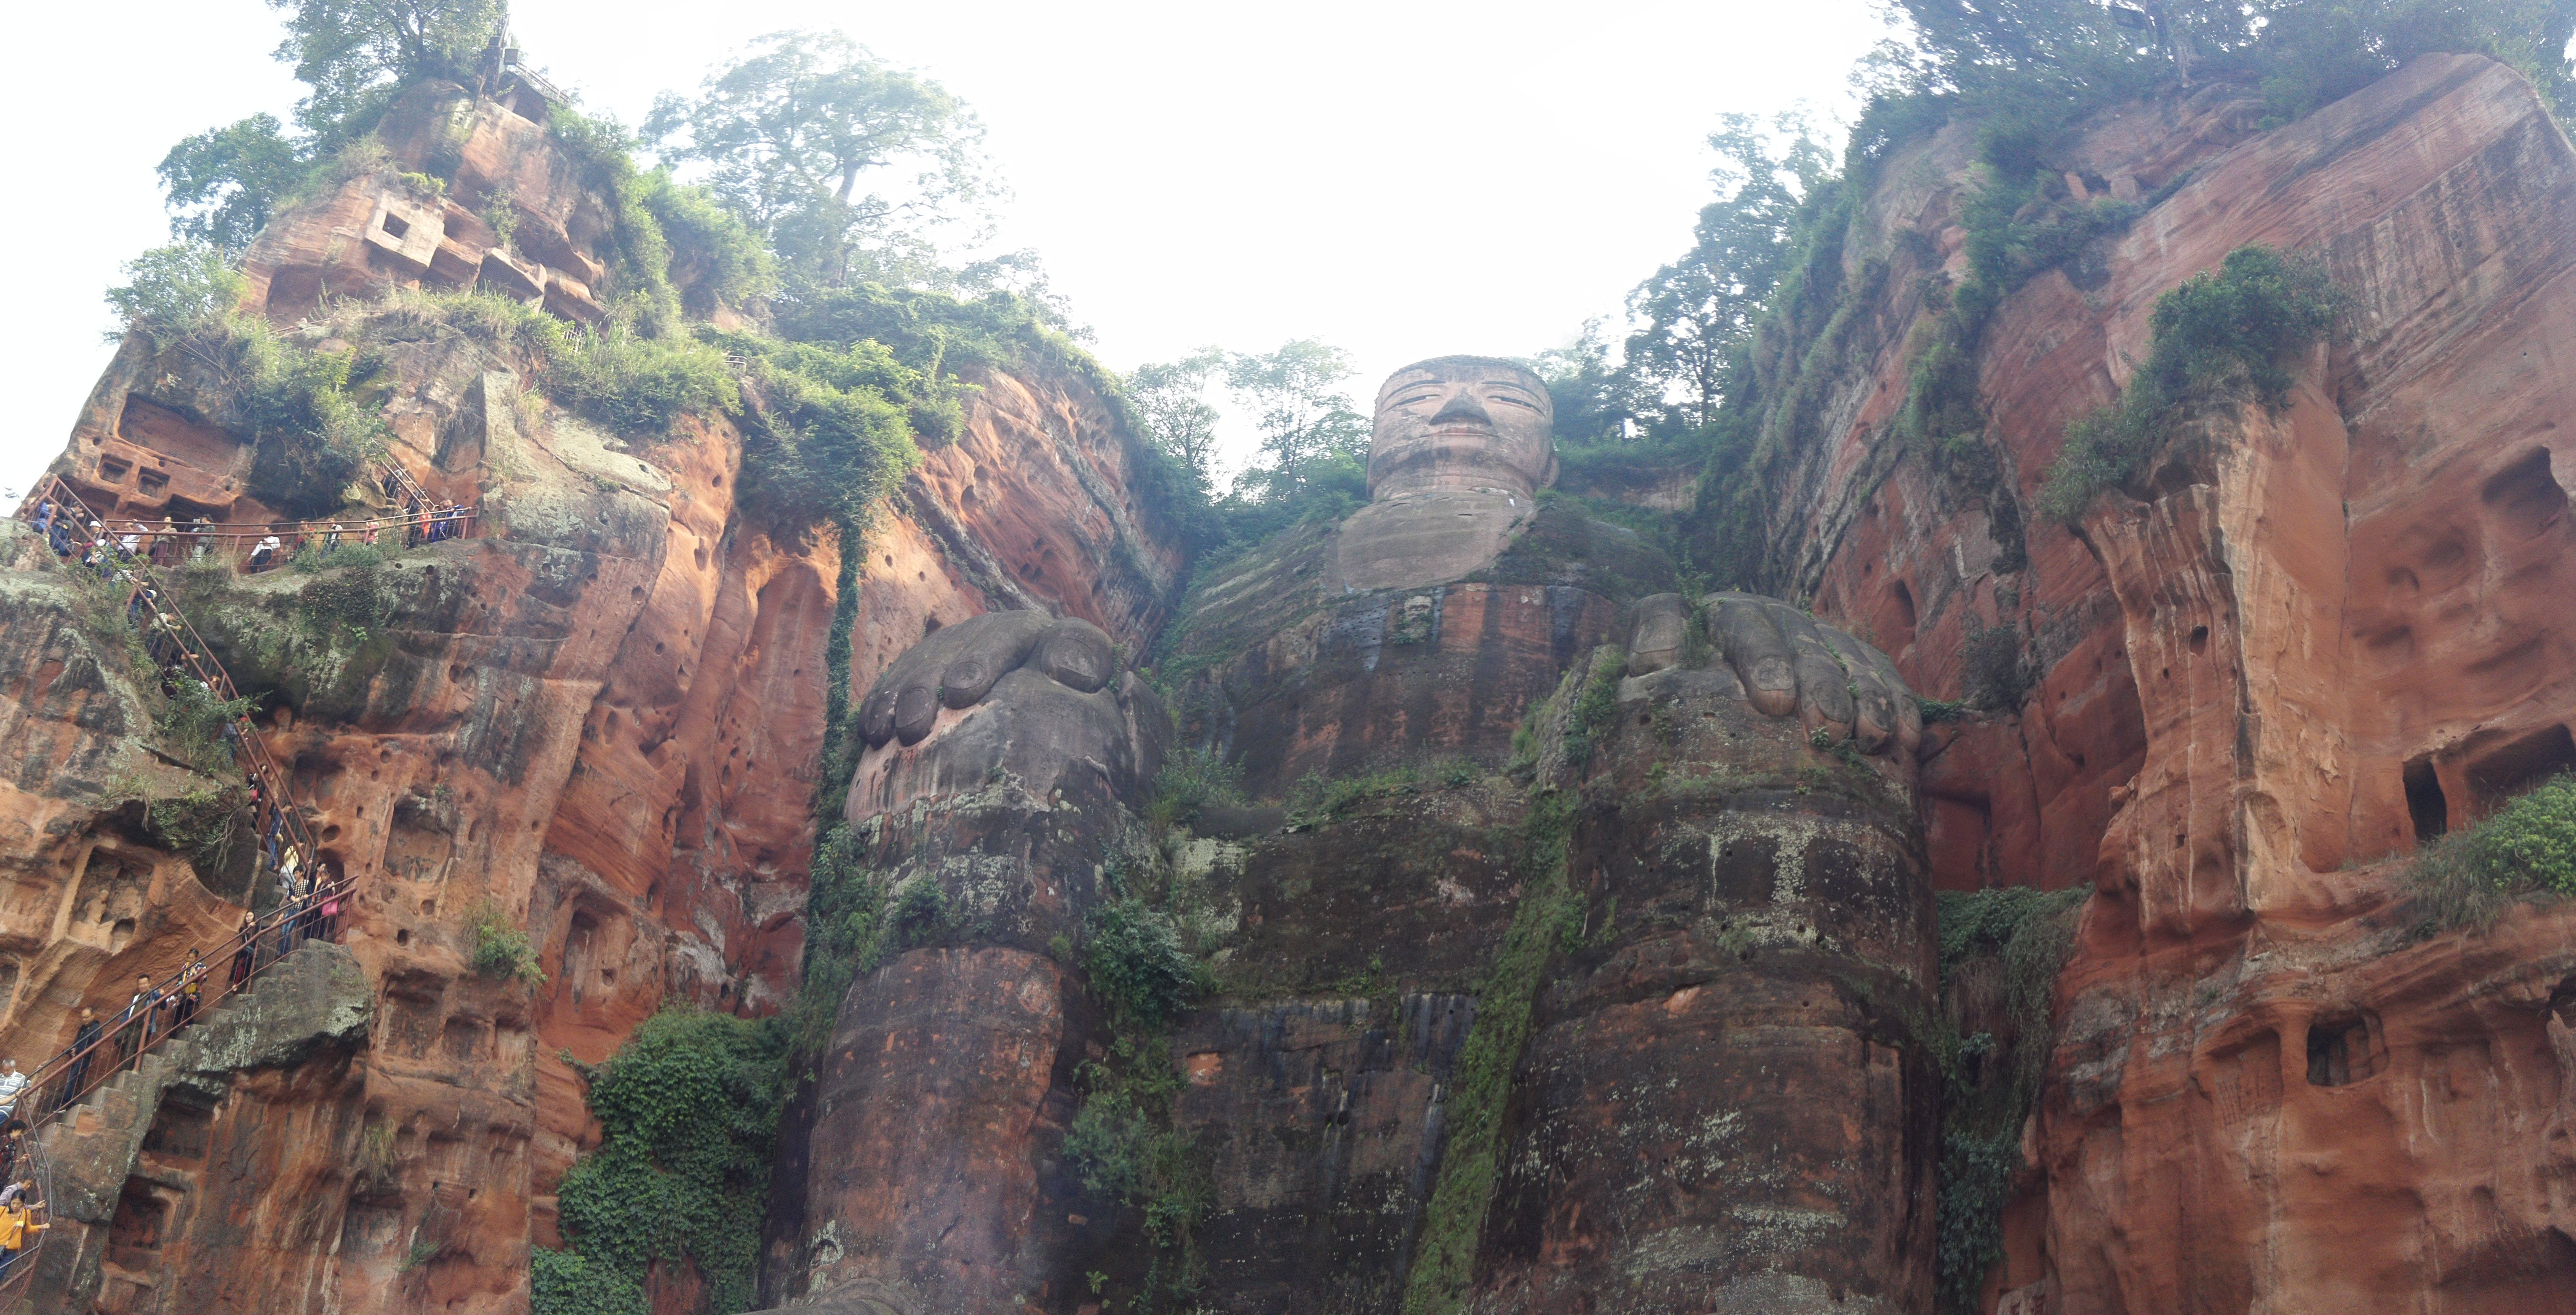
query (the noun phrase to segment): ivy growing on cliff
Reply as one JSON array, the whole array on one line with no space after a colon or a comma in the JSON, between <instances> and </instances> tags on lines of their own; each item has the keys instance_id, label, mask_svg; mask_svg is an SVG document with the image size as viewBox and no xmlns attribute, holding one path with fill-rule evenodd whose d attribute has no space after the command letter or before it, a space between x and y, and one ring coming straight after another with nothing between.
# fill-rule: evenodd
<instances>
[{"instance_id":1,"label":"ivy growing on cliff","mask_svg":"<svg viewBox=\"0 0 2576 1315\"><path fill-rule=\"evenodd\" d=\"M1579 800L1568 791L1540 788L1532 799L1520 836L1523 893L1488 976L1477 993L1475 1023L1459 1053L1444 1110L1446 1137L1437 1180L1417 1237L1403 1299L1404 1315L1446 1315L1464 1309L1472 1287L1475 1258L1500 1168L1504 1114L1515 1070L1532 1031L1537 992L1545 985L1550 959L1580 936L1586 903L1573 888L1567 868ZM1596 653L1595 661L1570 668L1546 712L1534 710L1528 721L1536 725L1555 708L1567 708L1572 721L1591 694L1599 671L1619 671L1621 664Z\"/></svg>"},{"instance_id":2,"label":"ivy growing on cliff","mask_svg":"<svg viewBox=\"0 0 2576 1315\"><path fill-rule=\"evenodd\" d=\"M784 1023L676 1008L647 1019L607 1063L586 1071L588 1108L601 1124L603 1141L564 1176L558 1199L567 1252L540 1255L534 1271L533 1315L625 1315L651 1261L692 1262L708 1286L707 1310L723 1315L750 1309L769 1184L769 1167L788 1080L788 1037Z\"/></svg>"},{"instance_id":3,"label":"ivy growing on cliff","mask_svg":"<svg viewBox=\"0 0 2576 1315\"><path fill-rule=\"evenodd\" d=\"M2026 887L1938 894L1938 941L1945 1034L1935 1039L1944 1074L1937 1236L1937 1288L1945 1310L1974 1313L1988 1272L2002 1257L2001 1216L2025 1167L2019 1147L2022 1126L2040 1090L2054 1036L2052 1005L2055 980L2072 947L2073 911L2085 895L2081 889L2047 893Z\"/></svg>"}]
</instances>

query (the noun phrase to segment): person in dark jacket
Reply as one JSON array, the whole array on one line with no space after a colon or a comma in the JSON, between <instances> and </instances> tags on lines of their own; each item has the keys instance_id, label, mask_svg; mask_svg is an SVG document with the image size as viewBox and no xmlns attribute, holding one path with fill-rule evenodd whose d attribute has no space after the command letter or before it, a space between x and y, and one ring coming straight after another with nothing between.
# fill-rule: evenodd
<instances>
[{"instance_id":1,"label":"person in dark jacket","mask_svg":"<svg viewBox=\"0 0 2576 1315\"><path fill-rule=\"evenodd\" d=\"M91 1008L85 1007L79 1013L80 1022L68 1052L73 1057L53 1101L54 1108L58 1108L78 1098L85 1086L93 1056L89 1051L99 1041L104 1027Z\"/></svg>"}]
</instances>

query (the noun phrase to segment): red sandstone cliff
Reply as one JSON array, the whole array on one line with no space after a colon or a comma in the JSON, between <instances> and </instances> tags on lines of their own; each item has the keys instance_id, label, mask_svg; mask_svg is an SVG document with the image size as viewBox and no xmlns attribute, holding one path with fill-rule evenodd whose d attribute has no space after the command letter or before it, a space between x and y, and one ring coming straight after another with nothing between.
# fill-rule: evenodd
<instances>
[{"instance_id":1,"label":"red sandstone cliff","mask_svg":"<svg viewBox=\"0 0 2576 1315\"><path fill-rule=\"evenodd\" d=\"M290 691L262 720L267 749L289 768L326 859L358 883L344 937L375 1001L372 1039L269 1081L245 1072L213 1106L213 1136L295 1169L246 1177L197 1164L133 1163L135 1189L108 1187L93 1219L67 1220L46 1256L46 1300L114 1312L181 1309L190 1266L223 1265L221 1310L525 1311L530 1245L553 1243L552 1186L594 1135L569 1058L595 1064L666 1002L767 1014L795 989L838 557L828 536L776 538L737 504L742 441L721 417L658 435L609 433L546 401L539 364L505 347L412 319L385 298L414 287L504 286L575 322L593 317L608 215L540 125L541 103L486 101L432 87L412 94L385 127L394 162L279 216L252 251L250 307L305 340L335 334L382 353L395 455L436 494L482 507L478 537L414 550L360 574L271 572L189 600L242 676ZM128 982L223 938L242 906L140 831L113 775L150 769L138 697L97 660L42 549L21 537L11 572L6 718L31 756L13 779L5 860L17 891L0 917L1 1037L20 1056L52 1053L80 1007L121 1008ZM867 542L850 677L860 690L926 629L997 607L1042 607L1095 621L1137 652L1169 606L1180 560L1130 494L1119 422L1088 386L1062 371L979 371L960 438L928 454ZM134 337L100 383L56 469L102 512L261 522L244 437L225 431L208 367ZM546 981L532 988L475 973L470 919L487 906L529 930ZM372 642L295 628L354 590L377 623ZM503 188L518 216L517 255L500 249L477 216ZM444 199L421 202L393 174L443 163ZM249 1267L239 1241L193 1261L215 1238L257 1239L293 1263ZM117 1112L138 1128L199 1116L163 1101Z\"/></svg>"},{"instance_id":2,"label":"red sandstone cliff","mask_svg":"<svg viewBox=\"0 0 2576 1315\"><path fill-rule=\"evenodd\" d=\"M2524 908L2487 933L2414 934L2390 878L2419 840L2576 761L2565 360L2576 354L2576 154L2519 78L2479 58L2431 57L2297 124L2261 132L2250 92L2219 82L2101 115L2059 164L2078 188L2154 203L2080 259L2020 286L1984 332L1978 388L2011 495L2026 508L2069 420L2110 399L2143 354L2154 299L2248 242L2319 252L2355 305L2282 410L2217 413L2071 527L2003 516L1892 439L1932 275L1962 272L1969 126L1897 149L1845 247L1853 310L1775 528L1817 615L1879 644L1918 692L1957 695L1971 629L2012 628L2036 676L2023 706L1925 730L1919 754L1923 859L1937 885L2089 887L2078 950L2057 991L2057 1042L1991 1294L2013 1311L2542 1310L2575 1279L2576 914ZM396 361L385 403L403 461L435 491L485 508L484 535L408 554L369 579L384 641L238 646L294 695L263 728L361 894L346 936L369 1026L325 991L239 1066L179 1074L214 1098L130 1107L46 1271L68 1308L515 1312L562 1173L593 1136L571 1065L599 1061L666 1000L763 1013L795 990L837 558L830 542L774 538L736 504L741 439L720 420L652 436L608 434L545 402L532 363L483 342L391 332L365 298L488 279L575 321L596 316L605 215L521 105L427 96L388 141L407 167L453 160L437 204L370 174L281 217L252 257L254 302L282 326L361 335ZM1479 779L1255 844L1190 839L1174 868L1219 886L1233 999L1181 1025L1179 1122L1219 1148L1215 1288L1284 1309L1314 1276L1251 1256L1289 1230L1358 1306L1394 1304L1438 1170L1440 1113L1482 972L1513 916L1527 798ZM1257 794L1404 750L1500 759L1517 713L1658 588L1615 545L1570 541L1491 577L1328 608L1296 587L1313 545L1283 542L1184 622L1209 673L1183 685L1183 733L1247 763ZM1144 1268L1053 1163L1091 1019L1038 941L915 951L851 999L844 1053L825 1085L864 1097L799 1142L796 1210L886 1221L892 1248L928 1249L889 1182L943 1172L969 1208L1050 1215L1031 1236L979 1236L977 1256ZM155 843L123 801L149 714L23 537L0 570L0 720L21 761L0 787L0 1037L24 1057L239 917L238 897ZM1134 655L1170 621L1183 563L1132 491L1110 408L1061 373L982 372L963 437L929 454L866 545L850 679L862 695L931 629L1031 606L1094 624ZM1531 1094L1499 1135L1521 1149L1475 1271L1488 1298L1555 1309L1633 1239L1605 1211L1667 1229L1736 1227L1665 1153L1658 1204L1625 1203L1577 1129L1616 1123L1599 1039L1686 1062L1733 1018L1674 973L1726 973L1742 939L1630 927L1582 945L1538 1007ZM86 494L130 513L268 520L191 364L132 341L101 383L59 468ZM1729 989L1875 1064L1873 1157L1832 1184L1837 1221L1880 1219L1900 1305L1924 1289L1925 1096L1899 1029L1772 962ZM1583 878L1643 906L1696 900L1699 867L1639 865L1664 824L1643 764L1677 733L1719 778L1746 752L1624 704L1604 802L1573 835ZM533 933L545 984L496 983L470 971L469 911L488 899ZM306 580L282 575L246 583L215 621L243 636L306 605ZM996 1090L1005 1113L973 1142L915 1147L885 1104L966 1119ZM1727 704L1780 762L1831 772L1833 760ZM478 208L506 181L526 242L497 252ZM1093 860L1101 835L1046 836L1040 815L1023 850ZM991 1080L979 1094L906 1057L954 1054ZM1791 1101L1765 1115L1819 1147L1833 1131ZM1828 1064L1797 1068L1795 1091L1840 1090ZM840 1247L793 1267L832 1281Z\"/></svg>"},{"instance_id":3,"label":"red sandstone cliff","mask_svg":"<svg viewBox=\"0 0 2576 1315\"><path fill-rule=\"evenodd\" d=\"M1954 210L1969 151L1963 127L1899 152L1854 238L1890 267L1799 473L1791 542L1819 613L1880 640L1919 689L1956 696L1966 630L2001 623L2027 639L2037 680L2015 714L1977 719L1927 746L1928 836L1942 885L2091 885L2077 953L2060 986L2061 1046L2024 1148L2042 1167L2011 1216L2012 1254L1996 1286L2025 1290L2014 1309L2077 1312L2545 1308L2576 1274L2560 1127L2570 1079L2549 1018L2576 968L2576 915L2521 909L2490 934L2410 935L2390 879L2422 838L2472 822L2520 787L2575 764L2576 529L2564 512L2575 455L2559 426L2576 395L2560 371L2576 325L2576 156L2526 83L2481 58L2432 56L2294 125L2259 133L2251 92L2219 84L2101 116L2057 167L2122 197L2167 192L2122 232L2012 294L1985 333L1978 391L2025 508L2071 420L2106 401L2144 355L2156 297L2246 243L2319 253L2353 304L2333 342L2309 360L2288 409L2212 415L2072 527L2030 522L2023 566L1983 504L1965 504L1890 437L1927 252L1964 268Z\"/></svg>"}]
</instances>

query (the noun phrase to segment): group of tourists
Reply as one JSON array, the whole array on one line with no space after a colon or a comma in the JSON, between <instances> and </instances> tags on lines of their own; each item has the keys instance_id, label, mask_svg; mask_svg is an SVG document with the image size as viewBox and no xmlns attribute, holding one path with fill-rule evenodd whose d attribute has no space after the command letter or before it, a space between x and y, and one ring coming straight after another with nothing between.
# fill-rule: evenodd
<instances>
[{"instance_id":1,"label":"group of tourists","mask_svg":"<svg viewBox=\"0 0 2576 1315\"><path fill-rule=\"evenodd\" d=\"M18 1111L32 1084L30 1078L18 1070L15 1059L0 1059L0 1184L0 1233L0 1282L5 1282L36 1236L51 1226L39 1217L45 1209L41 1185L35 1173L36 1156L29 1142L29 1123Z\"/></svg>"},{"instance_id":2,"label":"group of tourists","mask_svg":"<svg viewBox=\"0 0 2576 1315\"><path fill-rule=\"evenodd\" d=\"M81 1007L68 1049L38 1073L48 1079L42 1088L12 1060L0 1059L0 1282L47 1227L27 1143L30 1121L75 1103L105 1077L138 1062L155 1041L191 1023L205 1002L211 969L201 951L192 947L178 973L161 981L139 974L125 1007L106 1020L95 1007ZM122 532L87 514L75 500L47 495L35 508L32 524L57 555L131 586L125 619L143 636L145 651L172 698L191 691L219 701L230 692L230 683L190 641L191 633L141 567L206 556L205 539L220 536L205 522L130 522ZM290 809L255 762L243 763L251 831L258 841L252 880L273 876L276 904L268 921L253 910L244 914L221 995L241 990L265 963L284 958L305 941L332 937L345 889L326 863L312 857ZM387 493L402 506L411 545L463 536L472 512L456 504L428 499L414 486L387 473ZM376 545L386 521L310 525L290 531L297 549L316 540L325 554L349 543ZM272 530L258 541L251 555L251 570L266 570L291 555L288 541ZM237 761L250 727L246 717L227 719L222 732ZM106 1073L96 1073L101 1055L107 1056Z\"/></svg>"},{"instance_id":3,"label":"group of tourists","mask_svg":"<svg viewBox=\"0 0 2576 1315\"><path fill-rule=\"evenodd\" d=\"M243 569L255 575L285 564L310 545L327 557L345 546L378 546L386 529L403 528L406 548L463 537L474 511L465 505L398 489L399 482L389 474L385 480L402 511L400 517L227 528L202 519L129 520L120 528L84 514L76 506L47 497L40 501L32 522L61 558L74 559L106 579L138 563L164 567L206 560L211 542L248 538L257 531Z\"/></svg>"},{"instance_id":4,"label":"group of tourists","mask_svg":"<svg viewBox=\"0 0 2576 1315\"><path fill-rule=\"evenodd\" d=\"M148 974L139 974L125 1007L111 1020L101 1020L95 1007L82 1007L71 1043L54 1062L62 1073L45 1095L43 1110L50 1112L75 1103L90 1090L97 1059L112 1050L99 1081L137 1062L155 1041L191 1024L203 1006L212 969L201 950L192 946L177 974L158 982ZM275 963L307 941L332 938L344 892L326 863L315 863L309 872L303 870L300 850L291 844L279 847L276 820L283 810L269 809L267 868L274 868L278 905L273 914L277 933L272 954L258 912L244 912L222 995L241 991L264 963ZM16 1072L14 1061L0 1060L0 1121L14 1114L29 1080ZM254 814L262 808L255 795Z\"/></svg>"}]
</instances>

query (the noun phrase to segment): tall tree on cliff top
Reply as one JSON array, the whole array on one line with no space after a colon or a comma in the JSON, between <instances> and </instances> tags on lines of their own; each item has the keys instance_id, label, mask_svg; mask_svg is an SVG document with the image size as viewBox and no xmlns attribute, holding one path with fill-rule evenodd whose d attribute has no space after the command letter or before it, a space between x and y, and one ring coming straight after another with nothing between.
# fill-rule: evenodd
<instances>
[{"instance_id":1,"label":"tall tree on cliff top","mask_svg":"<svg viewBox=\"0 0 2576 1315\"><path fill-rule=\"evenodd\" d=\"M768 239L790 281L836 287L890 269L901 271L934 258L927 234L969 218L994 190L981 151L982 125L964 104L934 81L888 64L838 33L787 31L761 36L739 59L708 77L694 100L665 92L645 124L645 135L670 162L705 162L711 188ZM893 186L861 188L882 179Z\"/></svg>"},{"instance_id":2,"label":"tall tree on cliff top","mask_svg":"<svg viewBox=\"0 0 2576 1315\"><path fill-rule=\"evenodd\" d=\"M286 35L274 52L311 89L295 110L296 129L291 135L273 115L260 114L186 138L174 146L156 167L173 214L173 236L211 244L238 255L319 160L372 130L381 112L400 88L426 76L472 81L479 58L503 27L503 0L267 0L271 7L286 12Z\"/></svg>"},{"instance_id":3,"label":"tall tree on cliff top","mask_svg":"<svg viewBox=\"0 0 2576 1315\"><path fill-rule=\"evenodd\" d=\"M313 89L297 107L297 122L305 132L324 137L367 130L396 91L421 77L442 77L471 82L479 58L503 29L505 0L267 0L271 7L288 12L287 35L275 52L278 59L294 63L296 76Z\"/></svg>"},{"instance_id":4,"label":"tall tree on cliff top","mask_svg":"<svg viewBox=\"0 0 2576 1315\"><path fill-rule=\"evenodd\" d=\"M1645 412L1667 429L1696 429L1709 423L1723 403L1730 357L1744 345L1794 253L1802 199L1829 173L1831 160L1802 116L1786 112L1766 124L1754 115L1729 114L1709 140L1721 160L1712 172L1720 197L1701 211L1694 246L1679 260L1663 268L1630 294L1630 314L1645 324L1628 339L1624 361Z\"/></svg>"},{"instance_id":5,"label":"tall tree on cliff top","mask_svg":"<svg viewBox=\"0 0 2576 1315\"><path fill-rule=\"evenodd\" d=\"M1314 339L1290 341L1269 354L1227 353L1222 370L1223 381L1236 403L1253 414L1259 434L1259 459L1236 478L1235 497L1282 503L1318 482L1347 484L1356 470L1364 494L1370 424L1342 384L1356 372L1347 352Z\"/></svg>"},{"instance_id":6,"label":"tall tree on cliff top","mask_svg":"<svg viewBox=\"0 0 2576 1315\"><path fill-rule=\"evenodd\" d=\"M1216 471L1218 410L1206 400L1207 386L1224 364L1224 352L1211 346L1175 362L1143 364L1127 377L1126 395L1153 442L1177 461L1193 484L1197 501L1205 501L1212 490Z\"/></svg>"}]
</instances>

